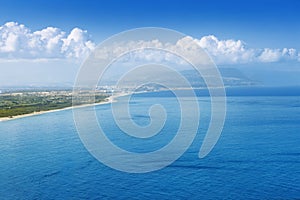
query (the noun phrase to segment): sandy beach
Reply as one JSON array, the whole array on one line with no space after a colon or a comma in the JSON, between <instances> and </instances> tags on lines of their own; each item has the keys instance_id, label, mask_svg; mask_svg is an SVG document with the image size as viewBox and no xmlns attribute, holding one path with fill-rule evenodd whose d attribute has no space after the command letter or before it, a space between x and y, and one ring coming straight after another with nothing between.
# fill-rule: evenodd
<instances>
[{"instance_id":1,"label":"sandy beach","mask_svg":"<svg viewBox=\"0 0 300 200\"><path fill-rule=\"evenodd\" d=\"M72 109L85 107L92 106L100 105L104 104L108 104L117 101L115 100L119 97L128 95L130 93L118 93L120 94L116 94L107 98L103 101L98 103L90 104L85 104L76 106L72 106L60 109L57 109L45 111L36 112L22 115L19 115L11 117L4 117L0 118L0 122L14 120L27 117L38 115L42 115L43 114L55 112Z\"/></svg>"}]
</instances>

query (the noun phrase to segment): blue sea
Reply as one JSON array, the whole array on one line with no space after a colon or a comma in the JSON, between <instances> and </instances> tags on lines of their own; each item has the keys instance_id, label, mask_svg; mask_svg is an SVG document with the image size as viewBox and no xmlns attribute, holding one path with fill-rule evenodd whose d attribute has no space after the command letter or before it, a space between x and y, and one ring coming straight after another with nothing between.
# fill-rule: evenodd
<instances>
[{"instance_id":1,"label":"blue sea","mask_svg":"<svg viewBox=\"0 0 300 200\"><path fill-rule=\"evenodd\" d=\"M192 144L180 158L167 167L157 171L138 174L121 172L106 166L93 157L86 149L80 139L74 124L72 109L8 121L0 122L0 199L300 199L300 99L299 88L247 89L228 89L227 106L227 114L224 128L221 137L212 151L204 159L199 159L198 154L210 120L210 99L204 92L198 91L198 100L201 110L200 124L197 135ZM129 151L143 153L153 151L161 148L173 138L180 121L180 110L178 106L178 102L171 92L158 92L134 95L130 104L133 121L141 125L147 125L150 120L148 113L149 106L156 103L163 105L168 115L165 126L160 134L148 140L134 139L119 130L113 119L110 104L100 105L95 107L98 119L110 140L118 146ZM90 106L82 109L92 109Z\"/></svg>"}]
</instances>

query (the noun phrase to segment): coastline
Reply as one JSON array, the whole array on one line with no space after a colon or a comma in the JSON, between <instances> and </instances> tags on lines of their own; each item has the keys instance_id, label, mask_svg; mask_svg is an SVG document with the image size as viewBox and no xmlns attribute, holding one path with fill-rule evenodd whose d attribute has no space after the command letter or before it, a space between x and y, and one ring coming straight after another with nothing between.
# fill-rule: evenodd
<instances>
[{"instance_id":1,"label":"coastline","mask_svg":"<svg viewBox=\"0 0 300 200\"><path fill-rule=\"evenodd\" d=\"M79 108L93 106L101 105L105 104L109 104L115 102L117 97L118 98L124 96L130 95L132 92L124 92L120 93L117 93L114 95L108 97L101 102L89 104L84 104L75 106L71 106L59 109L56 109L44 111L35 112L26 114L18 115L10 117L0 117L0 123L5 121L9 121L23 118L33 116L45 114L55 112L66 110ZM161 92L165 90L159 90L157 91L144 91L134 92L133 93L138 94L146 93L151 92ZM188 90L192 88L190 88L172 88L172 90Z\"/></svg>"},{"instance_id":2,"label":"coastline","mask_svg":"<svg viewBox=\"0 0 300 200\"><path fill-rule=\"evenodd\" d=\"M56 112L60 111L73 109L78 108L93 106L101 105L105 104L109 104L115 102L117 97L125 96L129 94L130 93L122 93L114 95L113 95L107 98L103 101L98 103L89 104L85 104L76 106L72 106L59 109L50 110L46 111L42 111L31 113L20 115L18 115L10 117L4 117L0 118L0 122L9 121L18 119L33 116L40 115L48 113Z\"/></svg>"}]
</instances>

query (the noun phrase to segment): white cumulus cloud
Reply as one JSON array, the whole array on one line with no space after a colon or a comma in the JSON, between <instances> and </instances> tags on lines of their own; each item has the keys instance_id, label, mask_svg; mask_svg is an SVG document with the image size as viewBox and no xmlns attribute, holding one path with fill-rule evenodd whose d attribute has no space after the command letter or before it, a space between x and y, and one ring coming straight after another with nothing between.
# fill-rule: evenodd
<instances>
[{"instance_id":1,"label":"white cumulus cloud","mask_svg":"<svg viewBox=\"0 0 300 200\"><path fill-rule=\"evenodd\" d=\"M75 28L68 34L58 28L52 27L48 27L44 29L33 32L22 24L19 24L15 22L8 22L1 26L0 27L0 57L5 58L12 59L16 58L17 59L23 58L27 59L55 58L81 58L85 56L92 50L95 48L95 44L91 40L87 32L78 28Z\"/></svg>"},{"instance_id":2,"label":"white cumulus cloud","mask_svg":"<svg viewBox=\"0 0 300 200\"><path fill-rule=\"evenodd\" d=\"M218 63L244 63L251 62L255 59L256 53L255 49L251 49L247 48L245 43L240 40L231 40L233 39L225 40L219 40L216 36L212 35L208 36L205 36L198 40L196 38L196 41L199 45L201 47L207 51L214 60Z\"/></svg>"},{"instance_id":3,"label":"white cumulus cloud","mask_svg":"<svg viewBox=\"0 0 300 200\"><path fill-rule=\"evenodd\" d=\"M259 56L258 59L263 62L275 62L280 60L282 55L281 50L279 49L275 49L265 48Z\"/></svg>"},{"instance_id":4,"label":"white cumulus cloud","mask_svg":"<svg viewBox=\"0 0 300 200\"><path fill-rule=\"evenodd\" d=\"M262 62L277 62L283 60L299 60L299 53L297 56L297 50L292 48L275 49L265 48L260 54L258 57L258 60Z\"/></svg>"},{"instance_id":5,"label":"white cumulus cloud","mask_svg":"<svg viewBox=\"0 0 300 200\"><path fill-rule=\"evenodd\" d=\"M206 36L201 38L200 40L195 39L201 47L206 50L215 61L216 63L221 64L227 64L259 62L264 62L262 63L271 62L275 62L287 60L299 60L299 54L297 50L293 48L273 49L270 48L258 49L249 48L243 41L239 40L231 40L233 39L225 40L220 40L216 37L212 35Z\"/></svg>"}]
</instances>

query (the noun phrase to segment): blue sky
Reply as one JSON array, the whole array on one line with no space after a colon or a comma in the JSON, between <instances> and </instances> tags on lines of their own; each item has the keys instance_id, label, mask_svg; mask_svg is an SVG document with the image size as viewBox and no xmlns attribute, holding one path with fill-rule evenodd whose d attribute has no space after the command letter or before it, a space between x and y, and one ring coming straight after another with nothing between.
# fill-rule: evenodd
<instances>
[{"instance_id":1,"label":"blue sky","mask_svg":"<svg viewBox=\"0 0 300 200\"><path fill-rule=\"evenodd\" d=\"M26 29L22 30L31 32L40 31L49 27L59 28L55 32L55 36L61 35L62 40L66 40L76 26L80 29L75 29L73 36L81 35L85 42L92 41L95 45L108 37L119 32L134 28L149 26L154 26L174 29L198 39L212 35L216 38L203 38L207 41L213 41L219 44L233 39L233 44L237 45L237 41L242 41L244 47L259 54L261 62L247 63L246 61L234 63L223 63L221 52L208 49L209 52L216 54L217 60L221 57L219 65L231 65L235 67L246 66L244 71L255 77L261 70L276 74L281 71L298 73L300 67L297 58L287 58L285 51L293 49L299 53L300 47L300 1L294 0L277 1L279 0L241 1L234 0L226 1L191 1L187 0L181 1L155 0L149 1L133 0L129 1L123 0L105 0L101 1L91 0L84 0L64 1L60 0L42 1L35 0L23 1L8 0L0 2L0 27L4 27L7 22L17 23L6 26L7 32L14 32L22 23ZM50 74L45 80L62 81L72 81L79 64L75 65L69 60L64 60L58 55L54 51L48 54L39 54L36 58L50 59L55 57L54 61L33 62L27 61L31 58L24 54L3 46L0 65L0 82L8 82L15 79L12 83L25 83L30 81L39 82L45 79L41 74ZM15 71L26 71L24 66L31 71L41 71L34 77L23 78L12 75ZM74 52L65 47L59 47L66 49L63 56L70 58L89 50L90 46L85 43L85 48L80 52ZM277 49L286 58L263 60L262 53L276 53ZM51 70L57 73L68 74L56 80L51 74ZM20 70L20 62L12 62L11 58L26 59L26 62L22 61L23 68ZM299 84L295 79L291 84ZM39 52L45 47L39 47ZM44 66L44 72L39 65ZM21 48L18 44L15 48ZM63 60L59 64L58 59ZM4 61L9 58L9 62Z\"/></svg>"},{"instance_id":2,"label":"blue sky","mask_svg":"<svg viewBox=\"0 0 300 200\"><path fill-rule=\"evenodd\" d=\"M65 30L70 30L74 27L80 27L89 31L98 43L99 42L110 35L129 29L144 26L156 26L174 29L196 37L213 34L222 39L234 38L243 40L256 47L265 47L276 48L289 47L300 48L300 28L299 24L300 14L299 10L300 6L300 1L294 0L262 0L240 1L236 0L216 1L200 1L156 0L147 1L135 0L128 1L120 0L106 0L100 1L92 0L82 0L66 1L58 0L44 1L33 0L23 1L7 0L1 1L0 12L0 22L2 24L8 21L15 21L24 24L32 29L41 29L42 27L51 26L58 27Z\"/></svg>"}]
</instances>

